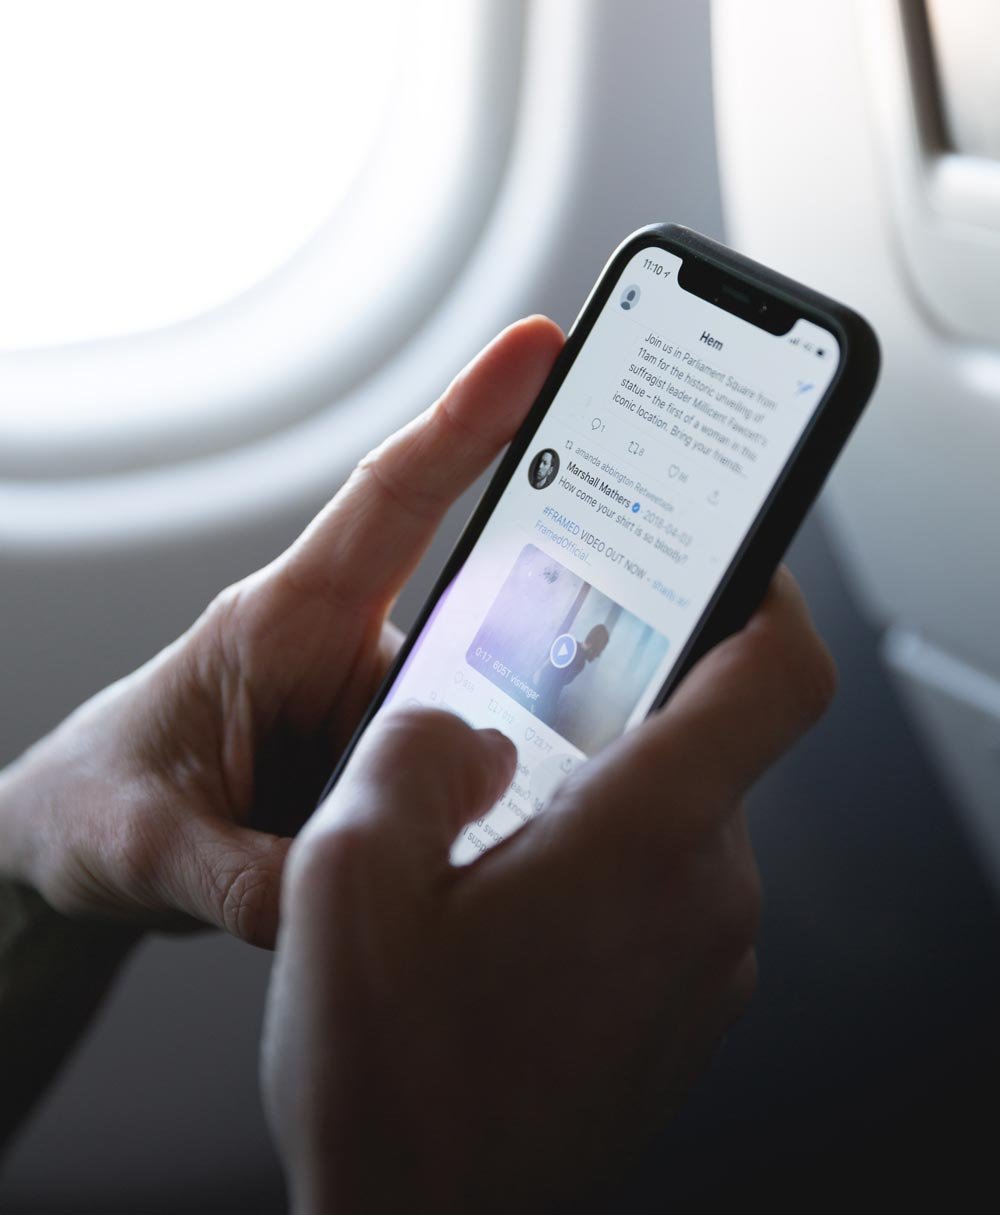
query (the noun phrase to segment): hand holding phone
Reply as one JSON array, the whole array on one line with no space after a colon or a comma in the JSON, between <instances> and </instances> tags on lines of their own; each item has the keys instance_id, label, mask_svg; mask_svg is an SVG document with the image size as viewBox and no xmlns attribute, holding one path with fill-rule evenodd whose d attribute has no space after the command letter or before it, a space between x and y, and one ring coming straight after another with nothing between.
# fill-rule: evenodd
<instances>
[{"instance_id":1,"label":"hand holding phone","mask_svg":"<svg viewBox=\"0 0 1000 1215\"><path fill-rule=\"evenodd\" d=\"M662 705L697 659L747 620L872 391L878 367L878 346L868 325L850 310L684 229L664 224L637 232L615 253L577 320L556 365L474 514L362 727L391 705L447 708L475 726L499 728L518 744L518 764L510 787L491 812L464 830L453 859L469 861L544 809L561 782L583 762Z\"/></svg>"},{"instance_id":2,"label":"hand holding phone","mask_svg":"<svg viewBox=\"0 0 1000 1215\"><path fill-rule=\"evenodd\" d=\"M749 627L707 656L663 711L611 745L557 793L550 811L471 868L451 870L448 851L459 828L487 813L518 763L513 745L493 732L475 732L451 713L388 713L367 732L348 771L293 845L284 883L282 933L269 994L262 1074L266 1105L299 1210L481 1212L618 1209L612 1198L596 1203L600 1188L618 1183L623 1165L676 1108L754 989L758 878L740 802L752 781L813 722L832 692L832 669L792 579L782 574Z\"/></svg>"}]
</instances>

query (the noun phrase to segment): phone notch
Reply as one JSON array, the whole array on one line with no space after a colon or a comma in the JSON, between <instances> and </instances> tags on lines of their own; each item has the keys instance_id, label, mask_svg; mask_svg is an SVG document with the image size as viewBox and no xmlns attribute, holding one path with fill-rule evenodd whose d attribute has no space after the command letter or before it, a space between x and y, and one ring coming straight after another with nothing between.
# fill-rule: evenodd
<instances>
[{"instance_id":1,"label":"phone notch","mask_svg":"<svg viewBox=\"0 0 1000 1215\"><path fill-rule=\"evenodd\" d=\"M755 287L744 280L702 259L688 256L684 261L678 274L678 283L682 289L754 325L775 336L783 336L789 333L800 316L799 310L768 291Z\"/></svg>"}]
</instances>

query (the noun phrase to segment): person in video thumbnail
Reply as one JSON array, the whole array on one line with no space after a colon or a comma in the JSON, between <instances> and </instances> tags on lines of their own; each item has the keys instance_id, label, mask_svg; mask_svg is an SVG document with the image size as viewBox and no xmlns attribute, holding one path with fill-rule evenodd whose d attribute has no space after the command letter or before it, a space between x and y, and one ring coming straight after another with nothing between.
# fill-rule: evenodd
<instances>
[{"instance_id":1,"label":"person in video thumbnail","mask_svg":"<svg viewBox=\"0 0 1000 1215\"><path fill-rule=\"evenodd\" d=\"M586 665L600 657L609 643L609 632L605 624L598 624L591 628L582 644L577 643L567 634L564 647L565 661L561 663L555 651L564 638L556 638L547 661L536 674L534 684L539 691L539 696L532 707L534 715L550 723L554 721L559 699L564 689L585 669Z\"/></svg>"},{"instance_id":2,"label":"person in video thumbnail","mask_svg":"<svg viewBox=\"0 0 1000 1215\"><path fill-rule=\"evenodd\" d=\"M536 455L529 466L528 475L530 483L537 491L547 488L554 480L559 470L559 461L556 452L552 449L544 449Z\"/></svg>"}]
</instances>

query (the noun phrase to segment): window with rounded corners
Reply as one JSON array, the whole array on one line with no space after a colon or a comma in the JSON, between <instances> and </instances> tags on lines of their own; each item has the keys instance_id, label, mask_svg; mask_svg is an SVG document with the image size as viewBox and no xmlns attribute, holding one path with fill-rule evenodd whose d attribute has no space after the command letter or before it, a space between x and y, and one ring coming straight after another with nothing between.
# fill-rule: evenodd
<instances>
[{"instance_id":1,"label":"window with rounded corners","mask_svg":"<svg viewBox=\"0 0 1000 1215\"><path fill-rule=\"evenodd\" d=\"M0 340L7 351L61 345L157 329L208 311L249 288L288 259L337 207L375 140L400 66L404 0L378 0L362 5L331 5L325 0L288 0L281 5L253 0L91 0L36 0L0 8L0 127L7 181L0 238Z\"/></svg>"},{"instance_id":2,"label":"window with rounded corners","mask_svg":"<svg viewBox=\"0 0 1000 1215\"><path fill-rule=\"evenodd\" d=\"M71 336L141 324L146 331L14 351L0 332L0 479L76 478L161 465L234 448L322 410L361 381L407 340L445 291L486 220L504 165L517 105L523 6L504 0L433 0L397 5L385 0L369 7L373 17L337 28L306 4L264 8L298 15L300 32L311 12L316 40L353 39L349 52L330 50L330 64L353 63L351 83L307 88L271 107L277 126L295 124L294 105L319 107L287 137L299 146L266 165L263 157L282 140L259 138L260 163L232 170L244 195L275 172L309 184L313 196L273 222L255 245L256 224L236 215L239 199L213 200L178 220L171 238L182 242L202 218L201 240L232 211L234 229L208 275L198 285L182 282L188 250L163 272L166 290L132 314L119 296L87 319L85 301L54 315L51 333ZM224 22L207 29L200 54L212 43L218 59L214 87L223 110L205 119L220 162L250 155L255 143L252 127L265 121L267 95L295 76L292 40L266 45L267 18L253 35L255 66L241 65L237 82L247 97L255 74L261 91L230 146L224 133L240 124L222 49ZM121 239L135 259L160 237L138 218ZM54 229L74 205L69 166L64 189L42 220ZM99 293L101 254L84 249L75 268ZM133 17L126 19L115 53L128 57L131 40L150 46L149 30L140 37ZM162 71L151 86L161 94L160 136L175 129L162 94L172 83ZM102 87L89 113L114 112L114 87ZM171 4L175 25L214 6ZM0 125L30 140L30 113L20 123L8 113ZM203 72L199 82L205 114L212 113L211 72ZM325 57L312 46L302 56L303 69L318 71ZM166 6L66 5L55 7L155 11ZM22 203L46 178L42 171L21 183ZM22 345L44 329L29 318L21 322ZM257 5L231 5L236 29ZM211 166L203 146L186 164ZM130 119L121 126L138 139L143 125ZM38 292L59 281L55 272L34 285ZM180 48L175 29L165 54ZM339 14L356 6L318 6ZM146 276L130 268L132 288ZM228 43L248 47L246 32ZM136 171L156 158L142 153ZM216 183L229 171L224 163L213 178ZM285 181L268 198L285 196ZM131 197L142 202L141 182ZM68 94L58 104L72 109Z\"/></svg>"}]
</instances>

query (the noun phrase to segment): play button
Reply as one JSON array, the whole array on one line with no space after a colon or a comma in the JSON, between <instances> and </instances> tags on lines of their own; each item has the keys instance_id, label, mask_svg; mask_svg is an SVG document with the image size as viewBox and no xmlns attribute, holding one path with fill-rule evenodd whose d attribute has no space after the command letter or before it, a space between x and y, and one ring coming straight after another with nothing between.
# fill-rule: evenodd
<instances>
[{"instance_id":1,"label":"play button","mask_svg":"<svg viewBox=\"0 0 1000 1215\"><path fill-rule=\"evenodd\" d=\"M577 642L573 636L567 633L557 637L552 644L549 656L551 664L558 669L566 668L573 662L577 651Z\"/></svg>"}]
</instances>

